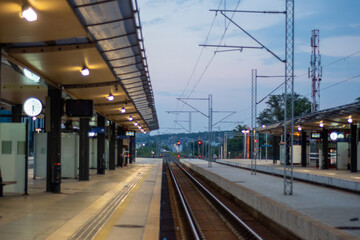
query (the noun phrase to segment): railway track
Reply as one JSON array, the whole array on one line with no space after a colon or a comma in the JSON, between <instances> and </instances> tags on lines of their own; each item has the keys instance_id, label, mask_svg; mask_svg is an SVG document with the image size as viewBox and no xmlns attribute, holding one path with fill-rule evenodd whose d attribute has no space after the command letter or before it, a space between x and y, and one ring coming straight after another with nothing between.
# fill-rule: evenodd
<instances>
[{"instance_id":1,"label":"railway track","mask_svg":"<svg viewBox=\"0 0 360 240\"><path fill-rule=\"evenodd\" d=\"M171 178L172 186L174 186L173 194L176 194L171 200L177 202L172 205L178 208L175 212L173 208L175 218L175 222L178 227L177 239L218 239L222 240L235 239L279 239L279 237L259 223L230 201L226 199L214 190L208 190L209 186L205 186L196 179L169 156L167 158L168 178Z\"/></svg>"}]
</instances>

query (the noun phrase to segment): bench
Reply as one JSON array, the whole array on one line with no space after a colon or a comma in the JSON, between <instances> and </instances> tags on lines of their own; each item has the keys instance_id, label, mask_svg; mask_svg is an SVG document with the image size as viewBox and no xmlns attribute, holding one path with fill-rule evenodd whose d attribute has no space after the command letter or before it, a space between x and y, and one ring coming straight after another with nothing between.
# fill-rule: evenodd
<instances>
[{"instance_id":1,"label":"bench","mask_svg":"<svg viewBox=\"0 0 360 240\"><path fill-rule=\"evenodd\" d=\"M7 185L15 184L18 182L14 181L4 181L2 180L1 167L0 170L0 197L3 197L3 187Z\"/></svg>"}]
</instances>

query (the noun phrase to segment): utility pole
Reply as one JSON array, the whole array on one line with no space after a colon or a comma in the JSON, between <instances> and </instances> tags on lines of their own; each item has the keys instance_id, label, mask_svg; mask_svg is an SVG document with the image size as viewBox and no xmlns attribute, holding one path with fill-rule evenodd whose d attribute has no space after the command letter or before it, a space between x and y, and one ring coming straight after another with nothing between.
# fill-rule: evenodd
<instances>
[{"instance_id":1,"label":"utility pole","mask_svg":"<svg viewBox=\"0 0 360 240\"><path fill-rule=\"evenodd\" d=\"M310 67L308 73L308 77L312 79L311 104L311 112L315 112L320 110L320 82L322 78L322 74L321 57L319 47L319 30L315 29L313 31L312 29L311 43L312 53L310 63Z\"/></svg>"},{"instance_id":2,"label":"utility pole","mask_svg":"<svg viewBox=\"0 0 360 240\"><path fill-rule=\"evenodd\" d=\"M284 167L284 195L293 195L293 156L292 152L293 144L294 106L294 97L294 55L294 4L295 0L285 0L285 11L255 11L233 10L211 10L222 15L258 44L260 47L231 46L232 50L237 49L241 50L244 48L257 48L264 49L280 61L285 64L285 99L284 122L284 132L286 156ZM254 37L238 24L233 21L230 17L226 15L227 12L250 13L258 13L262 14L266 13L273 14L285 14L285 59L282 59ZM217 45L216 47L231 47L229 46L225 46Z\"/></svg>"},{"instance_id":3,"label":"utility pole","mask_svg":"<svg viewBox=\"0 0 360 240\"><path fill-rule=\"evenodd\" d=\"M285 42L285 99L284 122L284 126L285 150L284 173L284 195L293 195L293 145L294 111L294 0L286 0L286 11Z\"/></svg>"},{"instance_id":4,"label":"utility pole","mask_svg":"<svg viewBox=\"0 0 360 240\"><path fill-rule=\"evenodd\" d=\"M257 151L256 142L257 144L257 139L255 130L256 126L257 110L257 71L256 69L252 69L252 90L251 111L251 130L250 128L251 134L251 148L250 146L251 152L251 175L256 175L256 167Z\"/></svg>"}]
</instances>

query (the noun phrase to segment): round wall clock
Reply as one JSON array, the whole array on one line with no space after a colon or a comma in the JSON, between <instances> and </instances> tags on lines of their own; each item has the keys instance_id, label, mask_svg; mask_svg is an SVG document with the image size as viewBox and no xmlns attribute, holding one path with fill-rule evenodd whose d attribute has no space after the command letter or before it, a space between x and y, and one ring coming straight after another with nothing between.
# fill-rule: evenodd
<instances>
[{"instance_id":1,"label":"round wall clock","mask_svg":"<svg viewBox=\"0 0 360 240\"><path fill-rule=\"evenodd\" d=\"M23 105L23 109L26 115L32 117L37 116L41 113L42 109L42 104L40 100L34 97L31 97L26 99Z\"/></svg>"}]
</instances>

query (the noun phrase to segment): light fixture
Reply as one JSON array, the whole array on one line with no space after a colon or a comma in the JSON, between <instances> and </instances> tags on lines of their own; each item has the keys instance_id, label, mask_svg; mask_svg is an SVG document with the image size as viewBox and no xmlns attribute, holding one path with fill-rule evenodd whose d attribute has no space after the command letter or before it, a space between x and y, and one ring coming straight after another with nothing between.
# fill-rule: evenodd
<instances>
[{"instance_id":1,"label":"light fixture","mask_svg":"<svg viewBox=\"0 0 360 240\"><path fill-rule=\"evenodd\" d=\"M34 121L38 118L35 116L31 119Z\"/></svg>"},{"instance_id":2,"label":"light fixture","mask_svg":"<svg viewBox=\"0 0 360 240\"><path fill-rule=\"evenodd\" d=\"M262 128L265 128L266 126L267 125L262 125Z\"/></svg>"},{"instance_id":3,"label":"light fixture","mask_svg":"<svg viewBox=\"0 0 360 240\"><path fill-rule=\"evenodd\" d=\"M26 68L24 68L23 71L24 75L28 78L36 83L39 83L40 81L40 77L37 75L33 73L29 70Z\"/></svg>"},{"instance_id":4,"label":"light fixture","mask_svg":"<svg viewBox=\"0 0 360 240\"><path fill-rule=\"evenodd\" d=\"M113 101L114 100L114 96L110 93L107 97L108 101Z\"/></svg>"},{"instance_id":5,"label":"light fixture","mask_svg":"<svg viewBox=\"0 0 360 240\"><path fill-rule=\"evenodd\" d=\"M131 120L132 122L133 118L130 114L129 119L130 122Z\"/></svg>"},{"instance_id":6,"label":"light fixture","mask_svg":"<svg viewBox=\"0 0 360 240\"><path fill-rule=\"evenodd\" d=\"M141 129L141 127L142 126L138 125L138 128Z\"/></svg>"},{"instance_id":7,"label":"light fixture","mask_svg":"<svg viewBox=\"0 0 360 240\"><path fill-rule=\"evenodd\" d=\"M136 122L133 124L136 126L139 124Z\"/></svg>"},{"instance_id":8,"label":"light fixture","mask_svg":"<svg viewBox=\"0 0 360 240\"><path fill-rule=\"evenodd\" d=\"M350 125L353 121L352 117L350 116L347 120Z\"/></svg>"},{"instance_id":9,"label":"light fixture","mask_svg":"<svg viewBox=\"0 0 360 240\"><path fill-rule=\"evenodd\" d=\"M121 113L125 113L126 111L125 107L122 107L121 111L120 109Z\"/></svg>"},{"instance_id":10,"label":"light fixture","mask_svg":"<svg viewBox=\"0 0 360 240\"><path fill-rule=\"evenodd\" d=\"M298 128L298 131L301 131L302 129L302 127L300 125Z\"/></svg>"},{"instance_id":11,"label":"light fixture","mask_svg":"<svg viewBox=\"0 0 360 240\"><path fill-rule=\"evenodd\" d=\"M84 66L81 71L81 74L84 76L88 76L89 74L90 73L88 68Z\"/></svg>"},{"instance_id":12,"label":"light fixture","mask_svg":"<svg viewBox=\"0 0 360 240\"><path fill-rule=\"evenodd\" d=\"M332 132L330 135L330 139L334 141L336 141L338 137L338 133L336 132Z\"/></svg>"},{"instance_id":13,"label":"light fixture","mask_svg":"<svg viewBox=\"0 0 360 240\"><path fill-rule=\"evenodd\" d=\"M322 122L320 122L319 125L322 129L324 127L324 123Z\"/></svg>"},{"instance_id":14,"label":"light fixture","mask_svg":"<svg viewBox=\"0 0 360 240\"><path fill-rule=\"evenodd\" d=\"M29 22L36 21L37 19L37 14L32 7L28 4L24 4L22 7L21 16L27 20Z\"/></svg>"}]
</instances>

